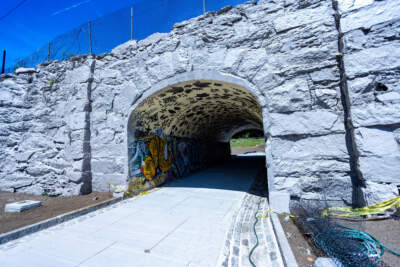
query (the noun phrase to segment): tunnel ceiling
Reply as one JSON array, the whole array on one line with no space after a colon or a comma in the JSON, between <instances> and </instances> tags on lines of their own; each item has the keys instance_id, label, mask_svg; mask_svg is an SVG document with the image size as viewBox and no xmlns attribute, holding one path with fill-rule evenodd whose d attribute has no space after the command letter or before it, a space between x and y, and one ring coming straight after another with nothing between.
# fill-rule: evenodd
<instances>
[{"instance_id":1,"label":"tunnel ceiling","mask_svg":"<svg viewBox=\"0 0 400 267\"><path fill-rule=\"evenodd\" d=\"M152 133L157 129L162 129L164 134L179 137L186 137L202 139L211 139L219 141L228 141L232 135L238 131L246 129L258 129L262 130L262 120L261 109L255 97L246 89L240 86L228 83L210 80L200 80L185 82L176 84L165 88L145 99L131 114L129 124L130 130L136 137L140 137L148 135Z\"/></svg>"}]
</instances>

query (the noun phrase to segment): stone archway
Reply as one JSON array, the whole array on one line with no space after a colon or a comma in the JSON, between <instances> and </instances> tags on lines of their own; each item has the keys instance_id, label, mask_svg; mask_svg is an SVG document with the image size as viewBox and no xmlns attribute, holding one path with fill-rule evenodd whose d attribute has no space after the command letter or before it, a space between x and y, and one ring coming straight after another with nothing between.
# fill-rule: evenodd
<instances>
[{"instance_id":1,"label":"stone archway","mask_svg":"<svg viewBox=\"0 0 400 267\"><path fill-rule=\"evenodd\" d=\"M223 81L244 87L254 95L261 107L266 146L270 203L287 203L288 198L326 199L347 204L363 205L365 201L373 203L398 195L398 180L397 176L399 153L397 147L398 118L392 92L382 91L381 82L390 90L395 90L392 84L397 78L387 71L394 66L381 65L383 73L378 75L368 57L355 68L351 63L353 57L358 59L367 52L346 49L346 44L341 45L343 36L360 35L358 16L341 21L339 14L351 15L359 12L352 9L343 12L329 0L307 5L294 1L288 5L272 3L268 1L251 1L233 8L228 8L216 13L211 12L175 25L169 33L156 33L143 40L126 42L104 55L76 57L68 61L59 61L38 65L35 70L21 70L14 74L0 77L3 92L0 100L9 110L2 111L5 125L2 138L3 166L0 176L4 189L39 194L45 189L53 194L78 194L85 181L91 181L93 191L108 191L108 182L118 185L124 184L128 173L127 133L128 117L143 99L166 87L183 82L201 80ZM375 149L374 143L382 139L390 140L390 150ZM380 49L391 52L394 40L388 40ZM380 26L368 34L380 34ZM375 3L370 8L381 8L381 4ZM345 24L346 32L336 27ZM56 80L49 88L49 79Z\"/></svg>"},{"instance_id":2,"label":"stone archway","mask_svg":"<svg viewBox=\"0 0 400 267\"><path fill-rule=\"evenodd\" d=\"M264 133L262 109L258 99L254 93L254 87L244 80L233 76L214 72L194 72L176 76L153 87L150 92L138 99L129 114L127 126L127 138L126 142L128 149L127 164L128 168L126 172L130 180L130 188L147 189L165 181L170 175L170 171L163 168L161 162L168 163L168 152L174 159L168 168L174 168L174 175L182 175L190 172L182 171L183 167L191 170L215 161L223 160L230 157L230 150L229 141L234 133L247 129L258 129ZM162 156L155 155L151 148L156 142L161 144L166 160ZM191 166L185 166L179 163L179 159L184 153L178 150L183 145L188 153L184 160ZM146 163L142 154L146 154L150 161ZM154 168L158 171L147 171L148 167ZM149 159L155 157L159 158L154 162ZM137 180L142 180L142 185L138 184ZM248 90L244 85L253 89ZM207 79L210 75L214 79Z\"/></svg>"}]
</instances>

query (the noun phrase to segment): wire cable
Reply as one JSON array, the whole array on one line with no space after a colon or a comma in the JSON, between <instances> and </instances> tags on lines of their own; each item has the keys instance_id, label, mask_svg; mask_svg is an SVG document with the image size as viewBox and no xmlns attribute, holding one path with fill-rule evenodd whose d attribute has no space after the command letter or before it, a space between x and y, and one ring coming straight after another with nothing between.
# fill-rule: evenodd
<instances>
[{"instance_id":1,"label":"wire cable","mask_svg":"<svg viewBox=\"0 0 400 267\"><path fill-rule=\"evenodd\" d=\"M304 201L300 201L296 203L293 203L291 209L296 216L295 221L299 224L306 234L310 235L316 247L322 250L330 257L340 262L345 267L373 267L377 266L381 263L383 254L389 252L400 257L400 253L393 250L385 246L381 242L371 235L361 230L355 229L362 226L357 226L357 222L351 222L351 227L342 225L340 223L350 223L347 221L342 221L339 223L337 218L328 214L328 216L323 215L327 207L327 204Z\"/></svg>"},{"instance_id":2,"label":"wire cable","mask_svg":"<svg viewBox=\"0 0 400 267\"><path fill-rule=\"evenodd\" d=\"M9 15L23 5L27 0L23 0L19 2L16 6L12 8L2 16L1 15L0 20L2 20L9 16Z\"/></svg>"},{"instance_id":3,"label":"wire cable","mask_svg":"<svg viewBox=\"0 0 400 267\"><path fill-rule=\"evenodd\" d=\"M251 258L252 254L259 244L259 240L256 231L256 224L258 223L259 217L257 214L260 208L261 200L260 198L260 201L258 203L257 210L256 210L254 215L256 220L255 221L253 225L253 231L256 238L256 243L251 250L248 257L250 262L253 267L256 267L256 265Z\"/></svg>"}]
</instances>

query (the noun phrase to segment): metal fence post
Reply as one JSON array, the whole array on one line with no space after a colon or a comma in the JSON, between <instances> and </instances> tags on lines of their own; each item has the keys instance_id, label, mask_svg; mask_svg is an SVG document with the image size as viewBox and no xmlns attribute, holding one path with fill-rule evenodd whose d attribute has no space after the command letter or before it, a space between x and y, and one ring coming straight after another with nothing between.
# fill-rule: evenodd
<instances>
[{"instance_id":1,"label":"metal fence post","mask_svg":"<svg viewBox=\"0 0 400 267\"><path fill-rule=\"evenodd\" d=\"M130 24L131 28L131 40L133 40L133 6L131 6L131 26Z\"/></svg>"},{"instance_id":2,"label":"metal fence post","mask_svg":"<svg viewBox=\"0 0 400 267\"><path fill-rule=\"evenodd\" d=\"M50 42L48 42L48 48L47 57L47 61L50 61Z\"/></svg>"},{"instance_id":3,"label":"metal fence post","mask_svg":"<svg viewBox=\"0 0 400 267\"><path fill-rule=\"evenodd\" d=\"M6 50L3 50L3 56L2 63L1 74L4 74L5 70L5 62L6 54Z\"/></svg>"},{"instance_id":4,"label":"metal fence post","mask_svg":"<svg viewBox=\"0 0 400 267\"><path fill-rule=\"evenodd\" d=\"M88 21L88 26L89 42L89 46L90 54L93 54L92 47L92 43L91 28L91 23L92 22Z\"/></svg>"},{"instance_id":5,"label":"metal fence post","mask_svg":"<svg viewBox=\"0 0 400 267\"><path fill-rule=\"evenodd\" d=\"M207 13L206 12L206 5L205 1L207 0L203 0L203 14Z\"/></svg>"}]
</instances>

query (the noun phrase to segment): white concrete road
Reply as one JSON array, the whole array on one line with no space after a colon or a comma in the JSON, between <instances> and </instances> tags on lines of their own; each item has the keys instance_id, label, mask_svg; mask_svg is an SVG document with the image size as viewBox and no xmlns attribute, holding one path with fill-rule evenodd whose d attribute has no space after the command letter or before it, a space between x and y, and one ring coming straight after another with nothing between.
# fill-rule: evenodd
<instances>
[{"instance_id":1,"label":"white concrete road","mask_svg":"<svg viewBox=\"0 0 400 267\"><path fill-rule=\"evenodd\" d=\"M0 266L38 266L42 267L49 266L53 267L72 266L141 266L216 266L219 256L224 245L226 234L231 221L233 212L237 209L256 174L259 161L242 158L224 165L208 169L194 174L178 183L172 184L150 194L127 200L87 215L8 243L0 246Z\"/></svg>"}]
</instances>

